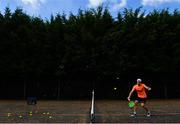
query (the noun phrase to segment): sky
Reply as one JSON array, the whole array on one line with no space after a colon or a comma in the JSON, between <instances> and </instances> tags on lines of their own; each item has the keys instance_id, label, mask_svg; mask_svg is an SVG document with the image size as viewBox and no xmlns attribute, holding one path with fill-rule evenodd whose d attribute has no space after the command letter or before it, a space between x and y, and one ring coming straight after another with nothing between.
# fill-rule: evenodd
<instances>
[{"instance_id":1,"label":"sky","mask_svg":"<svg viewBox=\"0 0 180 124\"><path fill-rule=\"evenodd\" d=\"M180 0L0 0L0 12L3 13L4 13L5 6L6 7L8 7L13 11L18 7L23 9L26 13L32 16L37 16L48 19L52 14L55 15L58 13L62 14L63 13L67 14L68 15L71 11L73 14L77 14L79 8L85 10L91 8L95 8L100 5L102 4L104 5L108 5L110 11L113 17L116 17L118 12L122 12L124 8L130 8L135 9L141 6L144 8L141 8L147 12L149 12L155 9L161 10L161 9L165 8L169 8L170 11L174 11L172 10L177 9L180 11Z\"/></svg>"}]
</instances>

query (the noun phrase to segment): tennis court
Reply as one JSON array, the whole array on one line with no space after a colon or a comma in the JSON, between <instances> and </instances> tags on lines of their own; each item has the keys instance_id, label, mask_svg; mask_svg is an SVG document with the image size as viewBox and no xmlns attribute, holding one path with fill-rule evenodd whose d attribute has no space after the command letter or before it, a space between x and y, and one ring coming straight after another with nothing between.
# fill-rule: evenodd
<instances>
[{"instance_id":1,"label":"tennis court","mask_svg":"<svg viewBox=\"0 0 180 124\"><path fill-rule=\"evenodd\" d=\"M91 120L90 117L92 102L91 100L80 100L74 101L70 100L62 101L38 101L36 106L26 104L26 101L17 101L13 100L9 101L5 100L0 100L0 123L5 122L9 123L13 122L24 123L22 122L31 123L35 122L38 123L50 123L48 122L54 123L58 122L59 123L90 123ZM176 100L148 100L147 104L151 110L152 116L148 118L146 117L142 108L138 108L137 114L138 114L136 118L130 117L131 110L132 109L128 108L127 101L123 100L94 100L94 117L93 122L98 123L98 122L105 123L121 123L136 122L134 123L141 122L148 123L155 122L168 123L172 122L176 122L180 123L180 100L178 99Z\"/></svg>"},{"instance_id":2,"label":"tennis court","mask_svg":"<svg viewBox=\"0 0 180 124\"><path fill-rule=\"evenodd\" d=\"M9 123L13 122L24 123L22 122L29 123L53 123L57 122L62 123L84 123L89 122L89 114L91 102L89 101L38 101L37 105L36 106L32 105L28 105L27 106L26 101L16 101L12 100L14 101L0 101L0 123L5 122ZM32 113L32 115L29 114Z\"/></svg>"},{"instance_id":3,"label":"tennis court","mask_svg":"<svg viewBox=\"0 0 180 124\"><path fill-rule=\"evenodd\" d=\"M132 111L131 109L127 107L127 101L119 101L117 100L113 101L101 100L95 102L96 107L95 122L122 123L120 122L127 123L140 123L138 122L147 123L167 123L176 122L180 123L180 100L149 100L147 103L148 106L151 111L151 117L146 117L145 115L145 111L140 106L137 112L137 117L130 117L130 115Z\"/></svg>"}]
</instances>

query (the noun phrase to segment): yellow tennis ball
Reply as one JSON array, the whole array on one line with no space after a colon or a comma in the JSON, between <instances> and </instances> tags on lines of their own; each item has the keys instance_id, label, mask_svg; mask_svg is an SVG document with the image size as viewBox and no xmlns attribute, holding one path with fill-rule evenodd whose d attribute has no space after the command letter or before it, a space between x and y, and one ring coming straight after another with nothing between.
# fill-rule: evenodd
<instances>
[{"instance_id":1,"label":"yellow tennis ball","mask_svg":"<svg viewBox=\"0 0 180 124\"><path fill-rule=\"evenodd\" d=\"M6 114L9 116L11 116L11 113Z\"/></svg>"}]
</instances>

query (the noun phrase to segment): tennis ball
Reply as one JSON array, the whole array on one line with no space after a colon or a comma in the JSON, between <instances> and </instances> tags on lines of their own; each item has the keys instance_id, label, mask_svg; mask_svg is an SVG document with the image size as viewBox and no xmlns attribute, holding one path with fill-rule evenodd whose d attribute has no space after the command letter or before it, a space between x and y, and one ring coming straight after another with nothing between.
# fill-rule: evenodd
<instances>
[{"instance_id":1,"label":"tennis ball","mask_svg":"<svg viewBox=\"0 0 180 124\"><path fill-rule=\"evenodd\" d=\"M12 113L8 113L8 116L12 115L10 114Z\"/></svg>"},{"instance_id":2,"label":"tennis ball","mask_svg":"<svg viewBox=\"0 0 180 124\"><path fill-rule=\"evenodd\" d=\"M49 116L50 120L52 117L53 116Z\"/></svg>"},{"instance_id":3,"label":"tennis ball","mask_svg":"<svg viewBox=\"0 0 180 124\"><path fill-rule=\"evenodd\" d=\"M48 115L51 113L47 112L47 116Z\"/></svg>"},{"instance_id":4,"label":"tennis ball","mask_svg":"<svg viewBox=\"0 0 180 124\"><path fill-rule=\"evenodd\" d=\"M43 115L47 114L45 113L44 111Z\"/></svg>"},{"instance_id":5,"label":"tennis ball","mask_svg":"<svg viewBox=\"0 0 180 124\"><path fill-rule=\"evenodd\" d=\"M31 116L32 116L32 112L31 114L28 115Z\"/></svg>"},{"instance_id":6,"label":"tennis ball","mask_svg":"<svg viewBox=\"0 0 180 124\"><path fill-rule=\"evenodd\" d=\"M116 86L115 88L114 86L114 90L117 90Z\"/></svg>"},{"instance_id":7,"label":"tennis ball","mask_svg":"<svg viewBox=\"0 0 180 124\"><path fill-rule=\"evenodd\" d=\"M19 118L22 118L22 115L19 115Z\"/></svg>"}]
</instances>

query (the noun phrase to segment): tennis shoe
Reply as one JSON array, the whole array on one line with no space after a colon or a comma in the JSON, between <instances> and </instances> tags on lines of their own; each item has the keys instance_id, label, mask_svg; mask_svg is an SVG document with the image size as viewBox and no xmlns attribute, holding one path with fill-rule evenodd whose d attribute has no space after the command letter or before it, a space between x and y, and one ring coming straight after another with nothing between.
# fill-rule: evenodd
<instances>
[{"instance_id":1,"label":"tennis shoe","mask_svg":"<svg viewBox=\"0 0 180 124\"><path fill-rule=\"evenodd\" d=\"M146 115L148 117L152 116L151 115L150 111L148 111Z\"/></svg>"},{"instance_id":2,"label":"tennis shoe","mask_svg":"<svg viewBox=\"0 0 180 124\"><path fill-rule=\"evenodd\" d=\"M134 113L130 115L132 116L130 117L136 117L136 113Z\"/></svg>"}]
</instances>

